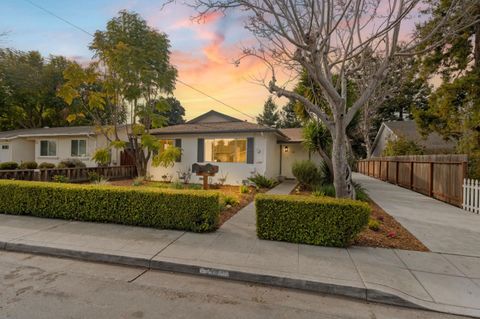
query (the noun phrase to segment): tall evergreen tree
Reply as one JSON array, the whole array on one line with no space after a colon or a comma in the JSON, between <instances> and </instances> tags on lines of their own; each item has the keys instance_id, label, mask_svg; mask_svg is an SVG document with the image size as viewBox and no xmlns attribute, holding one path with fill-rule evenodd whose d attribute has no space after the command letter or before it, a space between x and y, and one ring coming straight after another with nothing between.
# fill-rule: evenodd
<instances>
[{"instance_id":1,"label":"tall evergreen tree","mask_svg":"<svg viewBox=\"0 0 480 319\"><path fill-rule=\"evenodd\" d=\"M276 128L280 126L280 115L278 111L278 107L273 100L274 99L270 96L264 104L263 113L258 115L257 117L257 121L259 124L267 126Z\"/></svg>"},{"instance_id":2,"label":"tall evergreen tree","mask_svg":"<svg viewBox=\"0 0 480 319\"><path fill-rule=\"evenodd\" d=\"M298 116L295 110L296 106L296 102L294 101L290 101L285 105L284 105L280 113L280 127L285 128L297 128L302 127L302 121Z\"/></svg>"}]
</instances>

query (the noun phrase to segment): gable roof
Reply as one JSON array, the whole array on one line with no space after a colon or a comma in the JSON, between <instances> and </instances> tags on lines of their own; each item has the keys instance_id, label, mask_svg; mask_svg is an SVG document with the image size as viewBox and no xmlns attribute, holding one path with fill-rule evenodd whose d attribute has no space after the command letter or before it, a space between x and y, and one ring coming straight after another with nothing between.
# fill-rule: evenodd
<instances>
[{"instance_id":1,"label":"gable roof","mask_svg":"<svg viewBox=\"0 0 480 319\"><path fill-rule=\"evenodd\" d=\"M441 151L450 150L454 149L456 145L453 141L445 139L437 133L434 132L429 134L425 137L421 135L418 129L416 122L412 120L405 120L403 121L397 121L383 122L380 128L372 145L372 151L376 147L379 140L384 130L387 130L391 133L397 137L403 137L409 140L414 141L426 148L424 149L433 151L437 150Z\"/></svg>"},{"instance_id":2,"label":"gable roof","mask_svg":"<svg viewBox=\"0 0 480 319\"><path fill-rule=\"evenodd\" d=\"M303 134L303 129L301 128L283 128L285 129L280 129L280 133L281 132L289 138L289 141L287 142L294 143L299 143L304 141Z\"/></svg>"},{"instance_id":3,"label":"gable roof","mask_svg":"<svg viewBox=\"0 0 480 319\"><path fill-rule=\"evenodd\" d=\"M271 132L277 134L284 140L289 140L289 138L278 129L265 126L258 124L245 121L212 110L195 118L183 124L174 125L150 130L150 133L154 135L168 135L191 134L238 133ZM214 120L208 120L209 117Z\"/></svg>"},{"instance_id":4,"label":"gable roof","mask_svg":"<svg viewBox=\"0 0 480 319\"><path fill-rule=\"evenodd\" d=\"M7 140L22 137L49 136L59 136L82 135L95 135L95 126L73 126L71 127L60 127L44 128L24 129L20 129L0 132L0 140Z\"/></svg>"},{"instance_id":5,"label":"gable roof","mask_svg":"<svg viewBox=\"0 0 480 319\"><path fill-rule=\"evenodd\" d=\"M225 120L223 121L214 121L217 122L242 122L242 120L238 119L222 113L212 110L209 111L187 122L187 124L191 124L203 122L205 120L209 117L215 117L220 118Z\"/></svg>"}]
</instances>

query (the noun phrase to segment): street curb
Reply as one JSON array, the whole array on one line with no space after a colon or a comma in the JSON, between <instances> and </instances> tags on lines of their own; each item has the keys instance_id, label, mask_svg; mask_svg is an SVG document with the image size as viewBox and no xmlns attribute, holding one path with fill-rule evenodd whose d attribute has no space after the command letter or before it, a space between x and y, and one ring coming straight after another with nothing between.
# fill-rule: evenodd
<instances>
[{"instance_id":1,"label":"street curb","mask_svg":"<svg viewBox=\"0 0 480 319\"><path fill-rule=\"evenodd\" d=\"M236 270L168 261L154 260L150 258L124 256L95 252L81 251L59 248L30 245L28 244L5 242L0 242L0 250L35 254L68 258L85 261L107 263L128 266L142 267L148 269L188 274L193 275L260 284L308 291L326 294L330 294L379 303L405 307L466 316L474 316L480 318L480 315L473 314L466 309L463 311L453 311L442 309L436 309L428 305L422 305L406 299L399 293L398 295L376 289L366 288L316 281L291 278L279 276L261 274Z\"/></svg>"},{"instance_id":2,"label":"street curb","mask_svg":"<svg viewBox=\"0 0 480 319\"><path fill-rule=\"evenodd\" d=\"M101 253L81 251L50 247L38 246L28 244L4 242L0 244L0 248L9 251L38 254L59 257L63 257L86 261L109 263L130 266L134 266L158 270L225 279L239 281L269 285L280 287L297 289L329 294L344 296L368 301L366 288L362 288L315 281L296 279L285 277L266 275L221 268L216 268L166 261L151 260L147 258L131 257ZM419 308L413 304L394 295L386 294L376 291L375 296L376 302Z\"/></svg>"}]
</instances>

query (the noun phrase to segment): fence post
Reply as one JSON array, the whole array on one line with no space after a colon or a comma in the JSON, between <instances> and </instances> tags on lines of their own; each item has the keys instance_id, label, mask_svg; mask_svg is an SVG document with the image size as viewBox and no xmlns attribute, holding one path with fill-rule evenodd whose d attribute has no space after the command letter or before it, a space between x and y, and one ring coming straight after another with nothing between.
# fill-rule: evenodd
<instances>
[{"instance_id":1,"label":"fence post","mask_svg":"<svg viewBox=\"0 0 480 319\"><path fill-rule=\"evenodd\" d=\"M433 190L434 174L433 175L434 167L434 163L432 162L430 162L429 179L429 196L432 197L433 195Z\"/></svg>"},{"instance_id":2,"label":"fence post","mask_svg":"<svg viewBox=\"0 0 480 319\"><path fill-rule=\"evenodd\" d=\"M414 162L412 162L414 161L410 162L410 189L413 189L413 185L414 171L413 173L414 166Z\"/></svg>"}]
</instances>

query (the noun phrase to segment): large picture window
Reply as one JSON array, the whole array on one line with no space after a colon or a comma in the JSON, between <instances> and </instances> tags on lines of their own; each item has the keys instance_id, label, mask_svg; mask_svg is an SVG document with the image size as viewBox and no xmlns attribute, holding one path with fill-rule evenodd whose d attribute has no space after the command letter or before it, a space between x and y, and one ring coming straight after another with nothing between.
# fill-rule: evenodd
<instances>
[{"instance_id":1,"label":"large picture window","mask_svg":"<svg viewBox=\"0 0 480 319\"><path fill-rule=\"evenodd\" d=\"M242 163L246 163L247 145L247 139L205 139L205 161L210 162L219 162Z\"/></svg>"},{"instance_id":2,"label":"large picture window","mask_svg":"<svg viewBox=\"0 0 480 319\"><path fill-rule=\"evenodd\" d=\"M86 157L87 155L87 153L86 140L72 140L71 143L71 156L74 157Z\"/></svg>"},{"instance_id":3,"label":"large picture window","mask_svg":"<svg viewBox=\"0 0 480 319\"><path fill-rule=\"evenodd\" d=\"M53 141L44 140L40 141L40 156L56 156L56 142L54 141Z\"/></svg>"}]
</instances>

